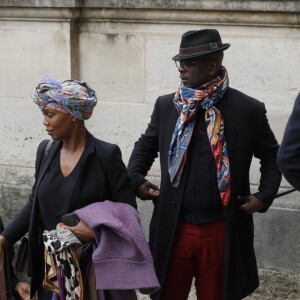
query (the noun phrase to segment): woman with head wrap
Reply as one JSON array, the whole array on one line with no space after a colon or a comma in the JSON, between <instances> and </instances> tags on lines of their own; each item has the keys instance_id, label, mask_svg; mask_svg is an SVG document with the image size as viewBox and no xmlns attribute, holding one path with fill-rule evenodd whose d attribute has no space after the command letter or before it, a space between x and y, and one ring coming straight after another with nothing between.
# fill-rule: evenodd
<instances>
[{"instance_id":1,"label":"woman with head wrap","mask_svg":"<svg viewBox=\"0 0 300 300\"><path fill-rule=\"evenodd\" d=\"M38 291L39 299L52 299L52 294L41 287L45 276L44 249L41 233L45 230L53 230L61 220L61 216L91 204L108 199L115 202L121 202L130 204L136 208L135 196L130 185L126 169L121 157L120 149L116 146L97 139L86 130L84 121L91 117L93 109L97 102L96 93L86 83L73 80L58 81L46 76L41 81L32 94L32 98L42 111L44 118L43 125L53 141L52 145L47 139L39 145L37 152L35 178L35 182L28 202L25 206L3 232L0 238L0 253L8 243L13 244L28 231L29 235L29 246L32 278L31 283L31 298ZM94 232L81 221L72 230L80 241L84 243L94 240Z\"/></svg>"}]
</instances>

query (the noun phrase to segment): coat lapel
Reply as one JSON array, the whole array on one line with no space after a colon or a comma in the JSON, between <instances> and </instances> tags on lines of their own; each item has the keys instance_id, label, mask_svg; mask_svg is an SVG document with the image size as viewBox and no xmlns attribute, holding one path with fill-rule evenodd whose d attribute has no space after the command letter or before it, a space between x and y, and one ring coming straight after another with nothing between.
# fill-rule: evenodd
<instances>
[{"instance_id":1,"label":"coat lapel","mask_svg":"<svg viewBox=\"0 0 300 300\"><path fill-rule=\"evenodd\" d=\"M86 199L81 197L84 185L87 184L86 178L87 178L86 174L90 165L90 164L86 162L89 156L93 154L95 151L95 141L93 136L87 131L86 130L86 135L85 148L81 159L82 163L80 167L80 171L75 183L74 188L71 192L72 194L72 199L79 199L79 200L76 205L74 203L74 209L78 209L78 208L82 207L83 203L82 201L86 201Z\"/></svg>"},{"instance_id":2,"label":"coat lapel","mask_svg":"<svg viewBox=\"0 0 300 300\"><path fill-rule=\"evenodd\" d=\"M237 122L237 120L232 118L233 113L232 113L235 109L235 107L231 107L228 103L229 99L228 95L230 91L229 87L228 90L225 94L223 98L221 100L218 108L219 108L222 117L224 121L224 132L229 154L229 159L230 157L230 153L232 153L233 142L235 139L235 135L238 127Z\"/></svg>"},{"instance_id":3,"label":"coat lapel","mask_svg":"<svg viewBox=\"0 0 300 300\"><path fill-rule=\"evenodd\" d=\"M87 159L89 155L93 153L95 150L95 145L94 138L86 129L86 136L85 147L84 151L82 155L83 155L82 159L83 163L83 167L84 167L86 159Z\"/></svg>"}]
</instances>

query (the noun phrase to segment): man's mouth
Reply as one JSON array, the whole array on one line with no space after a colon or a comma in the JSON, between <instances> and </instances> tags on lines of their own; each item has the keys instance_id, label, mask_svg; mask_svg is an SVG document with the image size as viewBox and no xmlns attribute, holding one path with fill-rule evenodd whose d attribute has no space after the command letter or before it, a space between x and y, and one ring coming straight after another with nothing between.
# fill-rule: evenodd
<instances>
[{"instance_id":1,"label":"man's mouth","mask_svg":"<svg viewBox=\"0 0 300 300\"><path fill-rule=\"evenodd\" d=\"M180 80L183 82L187 82L188 81L187 78L183 77L180 76Z\"/></svg>"},{"instance_id":2,"label":"man's mouth","mask_svg":"<svg viewBox=\"0 0 300 300\"><path fill-rule=\"evenodd\" d=\"M184 77L180 77L181 83L181 84L185 85L188 81L188 79Z\"/></svg>"}]
</instances>

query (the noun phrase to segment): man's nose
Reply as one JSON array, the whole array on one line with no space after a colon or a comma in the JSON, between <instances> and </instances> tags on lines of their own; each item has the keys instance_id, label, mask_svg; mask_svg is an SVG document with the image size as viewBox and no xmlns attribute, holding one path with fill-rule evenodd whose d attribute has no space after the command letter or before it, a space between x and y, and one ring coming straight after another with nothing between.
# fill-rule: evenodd
<instances>
[{"instance_id":1,"label":"man's nose","mask_svg":"<svg viewBox=\"0 0 300 300\"><path fill-rule=\"evenodd\" d=\"M178 66L178 71L181 73L186 72L186 69L180 64L179 68Z\"/></svg>"}]
</instances>

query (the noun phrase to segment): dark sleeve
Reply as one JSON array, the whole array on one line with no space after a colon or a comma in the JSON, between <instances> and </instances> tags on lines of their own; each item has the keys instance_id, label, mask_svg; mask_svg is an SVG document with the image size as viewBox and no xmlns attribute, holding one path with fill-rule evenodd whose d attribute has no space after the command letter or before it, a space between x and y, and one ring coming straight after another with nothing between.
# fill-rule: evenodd
<instances>
[{"instance_id":1,"label":"dark sleeve","mask_svg":"<svg viewBox=\"0 0 300 300\"><path fill-rule=\"evenodd\" d=\"M295 101L293 110L291 115L288 121L280 148L278 154L278 165L288 182L298 190L300 190L300 92Z\"/></svg>"},{"instance_id":2,"label":"dark sleeve","mask_svg":"<svg viewBox=\"0 0 300 300\"><path fill-rule=\"evenodd\" d=\"M45 149L48 142L49 141L45 140L39 145L37 152L35 166L35 181L30 195L29 200L26 204L12 221L5 229L2 234L12 245L19 240L24 234L28 232L30 220L33 201L34 196L40 167Z\"/></svg>"},{"instance_id":3,"label":"dark sleeve","mask_svg":"<svg viewBox=\"0 0 300 300\"><path fill-rule=\"evenodd\" d=\"M132 186L136 190L139 185L146 181L145 177L150 169L155 159L158 155L159 148L158 143L158 107L159 97L155 104L150 123L149 123L147 128L144 134L142 134L138 141L135 143L128 165L128 171Z\"/></svg>"},{"instance_id":4,"label":"dark sleeve","mask_svg":"<svg viewBox=\"0 0 300 300\"><path fill-rule=\"evenodd\" d=\"M12 264L14 257L14 249L12 245L10 245L5 249L4 254L4 269L6 277L8 275L9 275L9 279L5 278L6 284L8 283L9 284L5 287L8 288L6 289L11 288L11 291L9 291L15 295L15 288L19 281L16 275ZM0 230L1 234L4 229L4 227L1 216L0 217Z\"/></svg>"},{"instance_id":5,"label":"dark sleeve","mask_svg":"<svg viewBox=\"0 0 300 300\"><path fill-rule=\"evenodd\" d=\"M109 161L108 166L108 174L107 178L111 197L111 201L127 203L137 208L136 200L128 175L128 173L121 156L121 152L118 146L115 146Z\"/></svg>"},{"instance_id":6,"label":"dark sleeve","mask_svg":"<svg viewBox=\"0 0 300 300\"><path fill-rule=\"evenodd\" d=\"M263 113L260 119L259 118L258 129L254 151L254 156L259 159L261 164L260 171L261 175L258 190L260 191L254 194L255 196L264 203L265 207L261 212L265 212L269 208L277 194L281 180L281 173L278 167L277 162L277 154L279 146L275 137L269 125L266 115L266 111L263 106Z\"/></svg>"}]
</instances>

